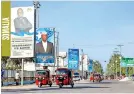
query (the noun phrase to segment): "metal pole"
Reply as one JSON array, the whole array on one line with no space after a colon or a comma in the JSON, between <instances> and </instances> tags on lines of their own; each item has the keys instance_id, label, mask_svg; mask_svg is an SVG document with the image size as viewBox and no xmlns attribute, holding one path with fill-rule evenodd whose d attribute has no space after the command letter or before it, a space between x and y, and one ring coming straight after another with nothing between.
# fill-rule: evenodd
<instances>
[{"instance_id":1,"label":"metal pole","mask_svg":"<svg viewBox=\"0 0 134 94\"><path fill-rule=\"evenodd\" d=\"M56 44L57 48L57 56L59 57L59 32L57 32L57 46ZM59 69L59 59L57 61L57 66Z\"/></svg>"},{"instance_id":2,"label":"metal pole","mask_svg":"<svg viewBox=\"0 0 134 94\"><path fill-rule=\"evenodd\" d=\"M57 63L56 50L56 42L55 44L56 40L55 42L56 36L56 32L54 27L54 62L55 60L54 64L53 73L55 72L55 66Z\"/></svg>"},{"instance_id":3,"label":"metal pole","mask_svg":"<svg viewBox=\"0 0 134 94\"><path fill-rule=\"evenodd\" d=\"M115 61L116 65L116 80L117 78L117 61L118 63L117 58L117 52L118 52L116 47L115 49L116 51L114 51L116 56L115 60L116 58L116 63Z\"/></svg>"},{"instance_id":4,"label":"metal pole","mask_svg":"<svg viewBox=\"0 0 134 94\"><path fill-rule=\"evenodd\" d=\"M82 80L83 78L83 55L84 57L83 49L81 49L82 54L81 58L82 66Z\"/></svg>"},{"instance_id":5,"label":"metal pole","mask_svg":"<svg viewBox=\"0 0 134 94\"><path fill-rule=\"evenodd\" d=\"M122 52L121 54L122 50L121 47L125 45L117 45L120 49L120 56L121 57L122 57ZM121 65L121 59L122 58L120 58L120 77L121 75L121 68L122 70Z\"/></svg>"},{"instance_id":6,"label":"metal pole","mask_svg":"<svg viewBox=\"0 0 134 94\"><path fill-rule=\"evenodd\" d=\"M23 87L23 83L24 79L23 81L24 75L24 59L22 57L22 64L21 77L21 84Z\"/></svg>"}]
</instances>

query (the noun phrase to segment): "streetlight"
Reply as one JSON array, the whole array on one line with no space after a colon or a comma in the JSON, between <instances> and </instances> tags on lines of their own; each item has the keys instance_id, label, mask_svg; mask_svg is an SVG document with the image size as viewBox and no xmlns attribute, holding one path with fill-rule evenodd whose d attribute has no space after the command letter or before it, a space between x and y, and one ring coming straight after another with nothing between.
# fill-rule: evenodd
<instances>
[{"instance_id":1,"label":"streetlight","mask_svg":"<svg viewBox=\"0 0 134 94\"><path fill-rule=\"evenodd\" d=\"M83 66L84 54L83 49L81 49L81 53L82 53L81 57L82 69L82 80L83 78Z\"/></svg>"},{"instance_id":2,"label":"streetlight","mask_svg":"<svg viewBox=\"0 0 134 94\"><path fill-rule=\"evenodd\" d=\"M122 46L125 46L123 45L117 45L120 49L120 58L122 55ZM120 77L121 75L121 58L120 60Z\"/></svg>"},{"instance_id":3,"label":"streetlight","mask_svg":"<svg viewBox=\"0 0 134 94\"><path fill-rule=\"evenodd\" d=\"M116 59L115 63L116 61L116 80L117 78L117 63L118 61Z\"/></svg>"}]
</instances>

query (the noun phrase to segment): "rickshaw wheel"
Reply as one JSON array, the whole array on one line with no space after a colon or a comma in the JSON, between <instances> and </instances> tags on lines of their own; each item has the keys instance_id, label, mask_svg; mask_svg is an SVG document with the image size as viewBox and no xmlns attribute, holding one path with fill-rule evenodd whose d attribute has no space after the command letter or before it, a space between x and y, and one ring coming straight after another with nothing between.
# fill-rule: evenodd
<instances>
[{"instance_id":1,"label":"rickshaw wheel","mask_svg":"<svg viewBox=\"0 0 134 94\"><path fill-rule=\"evenodd\" d=\"M48 85L51 87L52 85L53 84Z\"/></svg>"},{"instance_id":2,"label":"rickshaw wheel","mask_svg":"<svg viewBox=\"0 0 134 94\"><path fill-rule=\"evenodd\" d=\"M37 86L39 87L40 89L42 85L41 84Z\"/></svg>"},{"instance_id":3,"label":"rickshaw wheel","mask_svg":"<svg viewBox=\"0 0 134 94\"><path fill-rule=\"evenodd\" d=\"M72 83L71 87L73 88L74 86Z\"/></svg>"},{"instance_id":4,"label":"rickshaw wheel","mask_svg":"<svg viewBox=\"0 0 134 94\"><path fill-rule=\"evenodd\" d=\"M61 84L59 84L59 88L62 88L63 85Z\"/></svg>"}]
</instances>

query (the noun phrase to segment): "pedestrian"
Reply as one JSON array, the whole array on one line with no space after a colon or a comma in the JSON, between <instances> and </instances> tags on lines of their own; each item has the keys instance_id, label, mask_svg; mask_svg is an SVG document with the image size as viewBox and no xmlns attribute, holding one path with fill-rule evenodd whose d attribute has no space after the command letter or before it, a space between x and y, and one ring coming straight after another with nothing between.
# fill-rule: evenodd
<instances>
[{"instance_id":1,"label":"pedestrian","mask_svg":"<svg viewBox=\"0 0 134 94\"><path fill-rule=\"evenodd\" d=\"M3 86L3 82L4 76L4 71L5 70L1 69L1 86Z\"/></svg>"},{"instance_id":2,"label":"pedestrian","mask_svg":"<svg viewBox=\"0 0 134 94\"><path fill-rule=\"evenodd\" d=\"M19 81L20 77L19 71L17 71L15 75L16 86L17 85L19 85Z\"/></svg>"}]
</instances>

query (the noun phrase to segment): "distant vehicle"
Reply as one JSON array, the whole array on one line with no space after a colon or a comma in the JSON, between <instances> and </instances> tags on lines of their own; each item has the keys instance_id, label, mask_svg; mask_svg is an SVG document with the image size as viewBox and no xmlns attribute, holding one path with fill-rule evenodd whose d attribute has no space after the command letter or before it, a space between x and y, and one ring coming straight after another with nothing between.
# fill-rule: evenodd
<instances>
[{"instance_id":1,"label":"distant vehicle","mask_svg":"<svg viewBox=\"0 0 134 94\"><path fill-rule=\"evenodd\" d=\"M131 75L133 82L134 80L134 74L132 75Z\"/></svg>"},{"instance_id":2,"label":"distant vehicle","mask_svg":"<svg viewBox=\"0 0 134 94\"><path fill-rule=\"evenodd\" d=\"M79 73L74 73L73 76L73 81L80 81L81 78L80 77Z\"/></svg>"}]
</instances>

